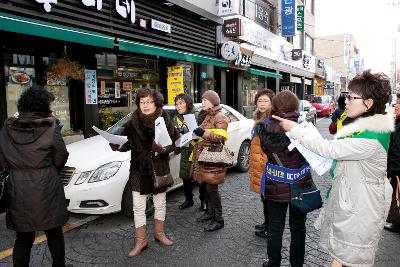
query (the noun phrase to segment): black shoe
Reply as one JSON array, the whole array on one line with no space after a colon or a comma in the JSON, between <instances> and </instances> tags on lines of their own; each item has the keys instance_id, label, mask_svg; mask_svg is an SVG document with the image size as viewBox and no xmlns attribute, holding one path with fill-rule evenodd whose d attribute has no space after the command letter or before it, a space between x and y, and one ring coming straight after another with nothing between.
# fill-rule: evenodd
<instances>
[{"instance_id":1,"label":"black shoe","mask_svg":"<svg viewBox=\"0 0 400 267\"><path fill-rule=\"evenodd\" d=\"M267 238L267 232L264 230L257 230L259 231L255 231L255 235L261 238Z\"/></svg>"},{"instance_id":2,"label":"black shoe","mask_svg":"<svg viewBox=\"0 0 400 267\"><path fill-rule=\"evenodd\" d=\"M255 224L255 228L254 226L255 230L265 230L266 223L264 221L264 223L256 225Z\"/></svg>"},{"instance_id":3,"label":"black shoe","mask_svg":"<svg viewBox=\"0 0 400 267\"><path fill-rule=\"evenodd\" d=\"M384 229L391 232L400 233L400 225L398 224L387 223L384 225Z\"/></svg>"},{"instance_id":4,"label":"black shoe","mask_svg":"<svg viewBox=\"0 0 400 267\"><path fill-rule=\"evenodd\" d=\"M185 209L189 207L192 207L194 204L193 200L185 200L180 206L179 204L179 209Z\"/></svg>"},{"instance_id":5,"label":"black shoe","mask_svg":"<svg viewBox=\"0 0 400 267\"><path fill-rule=\"evenodd\" d=\"M212 220L204 229L205 232L209 232L218 230L223 228L224 226L224 221L222 220L223 221L218 221Z\"/></svg>"},{"instance_id":6,"label":"black shoe","mask_svg":"<svg viewBox=\"0 0 400 267\"><path fill-rule=\"evenodd\" d=\"M206 211L207 209L207 202L205 201L201 201L200 211L201 210L202 211Z\"/></svg>"},{"instance_id":7,"label":"black shoe","mask_svg":"<svg viewBox=\"0 0 400 267\"><path fill-rule=\"evenodd\" d=\"M201 216L196 219L196 222L205 222L213 219L214 218L214 214L213 210L206 210Z\"/></svg>"}]
</instances>

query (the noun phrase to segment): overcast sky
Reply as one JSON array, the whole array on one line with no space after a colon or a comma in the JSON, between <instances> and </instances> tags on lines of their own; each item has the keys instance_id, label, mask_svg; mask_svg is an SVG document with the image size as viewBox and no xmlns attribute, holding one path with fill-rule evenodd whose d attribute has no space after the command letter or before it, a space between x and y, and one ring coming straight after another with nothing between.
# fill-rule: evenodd
<instances>
[{"instance_id":1,"label":"overcast sky","mask_svg":"<svg viewBox=\"0 0 400 267\"><path fill-rule=\"evenodd\" d=\"M326 35L343 34L347 33L354 34L359 48L365 59L365 68L370 68L376 71L384 71L386 74L390 69L390 62L394 55L395 44L394 40L396 36L395 32L400 21L400 1L384 0L315 0L315 19L316 27L315 31L316 37ZM400 39L399 38L397 44L398 56L400 52ZM397 60L397 66L400 66L400 60Z\"/></svg>"}]
</instances>

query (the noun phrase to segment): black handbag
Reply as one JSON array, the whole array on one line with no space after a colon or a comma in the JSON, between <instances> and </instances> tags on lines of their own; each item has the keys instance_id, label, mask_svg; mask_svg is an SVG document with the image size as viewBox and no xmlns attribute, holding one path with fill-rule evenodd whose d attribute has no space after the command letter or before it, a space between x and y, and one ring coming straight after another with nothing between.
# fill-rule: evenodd
<instances>
[{"instance_id":1,"label":"black handbag","mask_svg":"<svg viewBox=\"0 0 400 267\"><path fill-rule=\"evenodd\" d=\"M8 180L9 174L10 173L6 170L0 170L0 213L5 211L6 209L5 189L7 180Z\"/></svg>"},{"instance_id":2,"label":"black handbag","mask_svg":"<svg viewBox=\"0 0 400 267\"><path fill-rule=\"evenodd\" d=\"M313 182L310 187L305 188L301 187L295 183L290 184L291 194L291 201L290 203L292 211L298 214L305 214L309 212L313 211L322 207L323 203L320 191ZM273 153L273 157L274 157L279 166L284 167L276 153Z\"/></svg>"},{"instance_id":3,"label":"black handbag","mask_svg":"<svg viewBox=\"0 0 400 267\"><path fill-rule=\"evenodd\" d=\"M323 203L320 191L313 182L310 187L306 188L299 187L296 183L290 185L291 189L291 208L295 213L300 214L305 214L318 209L322 207Z\"/></svg>"}]
</instances>

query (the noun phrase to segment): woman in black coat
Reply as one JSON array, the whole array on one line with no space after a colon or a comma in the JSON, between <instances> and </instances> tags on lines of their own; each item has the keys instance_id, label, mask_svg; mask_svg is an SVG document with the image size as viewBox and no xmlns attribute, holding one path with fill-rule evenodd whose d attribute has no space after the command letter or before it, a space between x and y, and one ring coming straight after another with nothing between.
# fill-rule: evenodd
<instances>
[{"instance_id":1,"label":"woman in black coat","mask_svg":"<svg viewBox=\"0 0 400 267\"><path fill-rule=\"evenodd\" d=\"M179 134L174 125L167 112L162 109L163 103L163 96L158 92L152 89L146 88L142 88L137 91L136 100L136 104L138 108L133 114L132 119L126 124L124 132L128 138L128 142L124 144L120 149L118 145L110 144L111 148L115 151L131 151L130 181L132 186L133 204L135 227L135 246L128 255L130 257L138 256L148 246L145 209L146 209L146 198L152 194L154 203L154 239L164 245L169 246L174 243L167 238L164 232L164 225L166 214L166 195L167 187L157 188L154 185L154 176L164 176L170 174L169 161L169 154L175 150L174 142L179 138ZM169 134L173 144L165 147L155 142L155 120L161 116L163 117Z\"/></svg>"},{"instance_id":2,"label":"woman in black coat","mask_svg":"<svg viewBox=\"0 0 400 267\"><path fill-rule=\"evenodd\" d=\"M8 169L10 174L6 189L6 198L7 202L6 213L6 222L8 228L17 232L17 238L15 242L13 253L13 260L14 266L29 266L30 253L35 237L35 231L45 231L54 266L65 266L65 248L62 227L68 220L67 206L63 186L58 174L64 166L68 157L68 153L55 118L51 114L50 104L54 101L54 95L41 87L32 87L23 93L18 101L19 118L8 118L0 133L0 168Z\"/></svg>"}]
</instances>

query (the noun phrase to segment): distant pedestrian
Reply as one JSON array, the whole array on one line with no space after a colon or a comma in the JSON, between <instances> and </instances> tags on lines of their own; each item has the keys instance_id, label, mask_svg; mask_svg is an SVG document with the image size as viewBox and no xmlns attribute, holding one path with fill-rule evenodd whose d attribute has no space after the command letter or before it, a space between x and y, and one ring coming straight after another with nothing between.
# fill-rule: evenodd
<instances>
[{"instance_id":1,"label":"distant pedestrian","mask_svg":"<svg viewBox=\"0 0 400 267\"><path fill-rule=\"evenodd\" d=\"M128 138L128 142L124 144L120 149L118 145L110 144L111 148L115 151L131 151L130 183L132 187L133 205L135 229L135 245L128 255L130 257L138 256L148 245L146 222L146 201L149 196L153 194L154 210L154 239L164 245L169 246L174 243L166 237L164 227L165 227L166 207L166 195L167 187L155 188L154 183L154 176L164 176L170 174L169 161L169 154L175 150L174 142L178 139L179 135L174 125L167 112L162 109L163 105L163 97L158 91L147 88L142 88L137 91L136 100L136 104L139 108L133 113L132 118L126 125L124 132ZM169 134L173 142L170 146L164 147L154 141L155 135L155 120L160 117L164 118L165 123Z\"/></svg>"},{"instance_id":2,"label":"distant pedestrian","mask_svg":"<svg viewBox=\"0 0 400 267\"><path fill-rule=\"evenodd\" d=\"M397 101L396 101L394 114L395 118L395 131L391 134L389 147L388 158L387 175L391 180L391 184L393 188L392 201L391 206L388 217L385 224L384 228L389 231L400 233L400 199L396 199L400 197L400 183L399 185L400 177L400 91L397 95Z\"/></svg>"},{"instance_id":3,"label":"distant pedestrian","mask_svg":"<svg viewBox=\"0 0 400 267\"><path fill-rule=\"evenodd\" d=\"M179 176L183 181L185 200L182 204L179 205L179 209L185 209L189 207L193 206L193 178L191 175L190 170L192 162L191 161L191 156L193 149L194 144L195 146L195 141L193 140L186 145L180 148L175 149L177 153L180 153L180 167ZM181 135L185 134L189 132L189 130L185 122L183 115L190 114L194 114L194 108L193 101L190 95L184 94L180 94L175 97L175 102L176 114L173 120L177 129ZM200 189L200 194L201 206L203 206L205 201L204 197L204 193Z\"/></svg>"},{"instance_id":4,"label":"distant pedestrian","mask_svg":"<svg viewBox=\"0 0 400 267\"><path fill-rule=\"evenodd\" d=\"M205 186L206 190L206 195L208 204L207 209L196 221L199 222L205 222L209 221L209 223L204 229L204 231L214 231L224 227L224 220L222 214L222 207L220 195L218 189L218 185L223 183L227 168L222 166L208 166L199 164L198 159L200 154L205 148L210 147L222 146L225 142L227 138L228 118L221 112L220 99L218 95L215 91L209 90L202 94L202 106L205 111L199 115L199 121L202 122L198 128L194 130L194 133L201 138L194 147L192 168L194 178Z\"/></svg>"},{"instance_id":5,"label":"distant pedestrian","mask_svg":"<svg viewBox=\"0 0 400 267\"><path fill-rule=\"evenodd\" d=\"M281 265L282 253L281 255L283 233L285 227L287 210L289 206L289 225L291 234L290 245L290 262L291 266L303 266L304 262L306 230L306 214L297 213L290 204L292 199L291 192L292 188L291 181L278 181L271 175L273 172L266 172L265 184L262 188L266 202L269 223L267 249L268 262L264 262L263 266L267 266L272 267ZM260 138L262 149L267 154L269 167L284 171L289 168L299 179L294 184L300 188L310 188L313 184L311 173L307 162L297 149L289 150L290 139L286 136L284 129L279 125L279 121L272 119L268 124L258 123L256 129ZM272 100L272 115L280 116L294 122L298 121L299 100L296 95L289 91L282 91L275 96Z\"/></svg>"},{"instance_id":6,"label":"distant pedestrian","mask_svg":"<svg viewBox=\"0 0 400 267\"><path fill-rule=\"evenodd\" d=\"M253 127L251 144L250 149L250 162L249 170L250 182L250 191L260 194L263 207L264 222L255 226L255 234L262 238L267 238L268 222L268 213L266 204L266 200L260 190L261 184L261 178L266 164L268 160L267 155L263 151L261 147L260 139L257 133ZM261 89L255 96L255 104L257 108L254 114L255 125L258 123L268 123L270 119L272 106L272 100L275 95L273 91L269 89Z\"/></svg>"},{"instance_id":7,"label":"distant pedestrian","mask_svg":"<svg viewBox=\"0 0 400 267\"><path fill-rule=\"evenodd\" d=\"M10 174L6 189L7 208L6 213L7 228L17 232L17 236L13 250L13 266L29 267L31 249L35 239L35 231L44 231L47 237L48 245L53 262L53 266L65 266L65 246L62 226L68 221L67 205L61 180L59 174L68 159L68 152L61 136L60 128L52 115L51 104L54 100L54 95L41 87L35 86L30 88L22 94L17 103L19 118L8 118L0 132L0 168L8 169Z\"/></svg>"},{"instance_id":8,"label":"distant pedestrian","mask_svg":"<svg viewBox=\"0 0 400 267\"><path fill-rule=\"evenodd\" d=\"M353 119L349 118L345 112L346 102L345 104L346 98L345 94L338 97L338 107L333 113L331 118L332 122L329 127L329 132L332 134L336 134L338 130L339 130L345 125L351 122L352 120Z\"/></svg>"},{"instance_id":9,"label":"distant pedestrian","mask_svg":"<svg viewBox=\"0 0 400 267\"><path fill-rule=\"evenodd\" d=\"M310 132L300 125L286 119L278 118L282 127L286 130L291 138L300 142L303 146L320 155L334 160L331 170L331 175L333 182L326 205L320 214L321 228L320 245L329 252L336 262L348 266L373 266L378 244L389 209L392 196L392 188L386 176L387 164L387 153L389 145L390 134L394 127L393 118L385 112L391 89L389 77L382 73L371 73L368 69L350 81L348 86L349 92L346 102L346 115L355 120L338 131L335 141L323 139L321 135Z\"/></svg>"}]
</instances>

